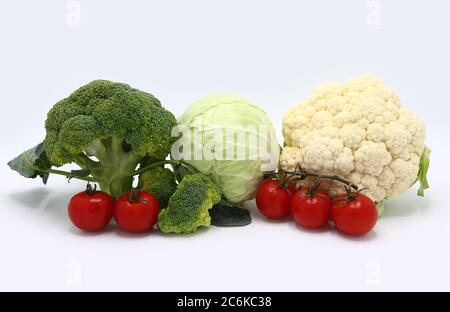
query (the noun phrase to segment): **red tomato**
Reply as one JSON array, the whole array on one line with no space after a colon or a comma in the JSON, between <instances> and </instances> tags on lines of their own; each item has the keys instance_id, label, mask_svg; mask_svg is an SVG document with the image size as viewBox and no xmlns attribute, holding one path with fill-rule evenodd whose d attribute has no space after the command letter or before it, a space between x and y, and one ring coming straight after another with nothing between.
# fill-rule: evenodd
<instances>
[{"instance_id":1,"label":"red tomato","mask_svg":"<svg viewBox=\"0 0 450 312\"><path fill-rule=\"evenodd\" d=\"M354 194L349 195L355 197L348 201L341 200L335 201L332 211L332 218L338 230L348 235L355 236L360 236L369 232L376 224L378 216L377 208L373 201L368 197L362 194Z\"/></svg>"},{"instance_id":2,"label":"red tomato","mask_svg":"<svg viewBox=\"0 0 450 312\"><path fill-rule=\"evenodd\" d=\"M300 225L309 229L316 229L324 227L327 225L331 215L332 203L326 191L322 190L318 190L311 196L308 189L301 189L293 196L291 204L291 209L294 220Z\"/></svg>"},{"instance_id":3,"label":"red tomato","mask_svg":"<svg viewBox=\"0 0 450 312\"><path fill-rule=\"evenodd\" d=\"M256 203L257 207L261 213L265 216L270 219L280 219L284 218L290 214L290 207L291 195L289 191L284 188L282 188L277 180L267 180L260 186L257 192L256 197Z\"/></svg>"},{"instance_id":4,"label":"red tomato","mask_svg":"<svg viewBox=\"0 0 450 312\"><path fill-rule=\"evenodd\" d=\"M151 230L156 223L160 210L160 206L156 197L149 193L137 191L132 191L121 196L116 202L114 206L114 217L120 228L128 232L137 233L145 232Z\"/></svg>"},{"instance_id":5,"label":"red tomato","mask_svg":"<svg viewBox=\"0 0 450 312\"><path fill-rule=\"evenodd\" d=\"M103 230L111 220L113 212L113 201L110 195L104 192L96 191L89 188L85 191L79 193L72 197L68 206L68 214L73 224L80 229L85 231L92 232Z\"/></svg>"}]
</instances>

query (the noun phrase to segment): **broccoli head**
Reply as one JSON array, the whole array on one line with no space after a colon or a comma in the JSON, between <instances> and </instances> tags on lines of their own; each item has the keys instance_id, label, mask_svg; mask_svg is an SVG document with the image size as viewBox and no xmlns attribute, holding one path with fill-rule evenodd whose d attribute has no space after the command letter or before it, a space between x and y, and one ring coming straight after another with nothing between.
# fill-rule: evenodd
<instances>
[{"instance_id":1,"label":"broccoli head","mask_svg":"<svg viewBox=\"0 0 450 312\"><path fill-rule=\"evenodd\" d=\"M139 188L154 195L159 200L161 207L167 207L168 202L171 195L176 191L177 185L174 174L171 170L161 167L157 167L144 172L144 173L139 176Z\"/></svg>"},{"instance_id":2,"label":"broccoli head","mask_svg":"<svg viewBox=\"0 0 450 312\"><path fill-rule=\"evenodd\" d=\"M148 165L148 160L164 160L169 153L174 139L171 135L172 128L176 125L176 120L172 113L163 108L157 98L150 94L133 88L126 84L102 80L96 80L80 88L67 97L57 102L49 112L45 123L46 135L43 146L45 150L46 157L51 166L59 166L70 163L75 163L82 168L75 173L82 174L85 180L98 182L101 189L116 198L124 192L129 191L132 185L133 173L139 165ZM11 168L24 174L24 158L20 156L10 163ZM46 170L47 173L62 173L57 170ZM39 172L30 162L28 170L35 169Z\"/></svg>"},{"instance_id":3,"label":"broccoli head","mask_svg":"<svg viewBox=\"0 0 450 312\"><path fill-rule=\"evenodd\" d=\"M211 218L208 210L210 209L221 200L221 195L220 190L216 184L207 176L201 173L194 174L185 176L172 196L169 201L167 208L163 209L159 215L157 224L160 230L165 233L188 233L195 232L199 226L209 226L211 223Z\"/></svg>"}]
</instances>

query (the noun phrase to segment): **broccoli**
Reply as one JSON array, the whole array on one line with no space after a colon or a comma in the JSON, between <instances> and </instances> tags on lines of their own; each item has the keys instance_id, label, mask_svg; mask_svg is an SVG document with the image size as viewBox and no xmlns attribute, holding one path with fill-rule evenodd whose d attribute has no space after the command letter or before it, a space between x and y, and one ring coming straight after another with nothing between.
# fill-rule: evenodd
<instances>
[{"instance_id":1,"label":"broccoli","mask_svg":"<svg viewBox=\"0 0 450 312\"><path fill-rule=\"evenodd\" d=\"M154 195L159 200L161 207L166 208L170 197L175 191L177 186L174 173L171 170L161 167L156 167L141 174L139 178L139 188Z\"/></svg>"},{"instance_id":2,"label":"broccoli","mask_svg":"<svg viewBox=\"0 0 450 312\"><path fill-rule=\"evenodd\" d=\"M7 164L13 169L30 179L40 175L45 183L49 173L59 174L88 181L98 182L101 189L116 198L131 188L136 168L146 166L153 162L157 165L164 160L169 153L175 138L171 137L172 128L176 125L176 120L172 113L164 109L159 101L153 95L133 88L128 85L104 80L96 80L80 88L67 97L56 103L49 112L45 125L46 135L44 142L20 155ZM69 172L51 169L52 165L58 167L70 163L76 163L82 169Z\"/></svg>"},{"instance_id":3,"label":"broccoli","mask_svg":"<svg viewBox=\"0 0 450 312\"><path fill-rule=\"evenodd\" d=\"M165 233L188 233L195 232L199 226L209 226L211 223L211 218L208 210L210 209L221 200L221 195L220 190L216 184L207 176L201 173L194 174L185 176L172 196L169 201L167 208L161 211L158 218L158 226L161 231Z\"/></svg>"}]
</instances>

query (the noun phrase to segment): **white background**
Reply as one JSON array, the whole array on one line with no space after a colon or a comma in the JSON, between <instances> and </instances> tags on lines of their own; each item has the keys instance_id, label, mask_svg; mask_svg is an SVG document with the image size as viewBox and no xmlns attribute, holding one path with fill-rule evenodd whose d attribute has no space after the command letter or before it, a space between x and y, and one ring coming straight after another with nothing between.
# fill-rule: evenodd
<instances>
[{"instance_id":1,"label":"white background","mask_svg":"<svg viewBox=\"0 0 450 312\"><path fill-rule=\"evenodd\" d=\"M232 0L148 1L126 0L35 1L13 0L0 3L0 54L1 152L0 243L0 290L51 290L72 291L85 290L208 291L393 290L450 290L450 215L448 174L449 96L449 56L450 2L398 0L382 1L348 0L290 1ZM210 228L190 236L166 237L156 232L139 236L127 235L113 228L102 234L84 234L74 229L66 216L66 205L71 196L85 186L75 181L69 184L61 177L50 177L47 188L38 180L27 180L8 169L5 162L43 139L45 114L55 102L91 80L100 78L124 82L154 94L177 116L193 101L211 92L230 91L251 99L268 112L281 135L281 119L288 107L307 97L314 86L329 81L343 81L366 72L376 74L400 95L404 103L421 116L427 125L427 144L433 149L430 179L431 189L424 198L415 197L415 188L387 203L386 211L373 232L364 238L349 239L330 229L319 233L298 229L292 222L270 223L253 213L254 221L250 226L241 228Z\"/></svg>"}]
</instances>

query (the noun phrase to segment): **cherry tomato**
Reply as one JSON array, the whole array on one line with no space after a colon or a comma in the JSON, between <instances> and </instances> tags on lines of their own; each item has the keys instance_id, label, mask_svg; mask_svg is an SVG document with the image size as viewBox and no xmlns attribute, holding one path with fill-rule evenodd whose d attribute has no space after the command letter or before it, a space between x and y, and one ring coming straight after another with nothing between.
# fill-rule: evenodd
<instances>
[{"instance_id":1,"label":"cherry tomato","mask_svg":"<svg viewBox=\"0 0 450 312\"><path fill-rule=\"evenodd\" d=\"M289 191L284 188L282 188L277 180L267 180L260 186L257 192L256 197L256 203L257 207L262 214L268 218L273 220L280 219L284 218L290 214L290 207L291 195Z\"/></svg>"},{"instance_id":2,"label":"cherry tomato","mask_svg":"<svg viewBox=\"0 0 450 312\"><path fill-rule=\"evenodd\" d=\"M103 230L111 220L113 212L113 201L111 196L104 192L97 191L88 185L86 191L74 195L70 201L68 207L68 214L73 224L80 229L85 231L92 232Z\"/></svg>"},{"instance_id":3,"label":"cherry tomato","mask_svg":"<svg viewBox=\"0 0 450 312\"><path fill-rule=\"evenodd\" d=\"M326 191L322 190L317 190L312 193L307 189L301 189L293 196L291 204L291 209L294 220L300 225L309 229L316 229L324 227L327 225L331 215L332 203Z\"/></svg>"},{"instance_id":4,"label":"cherry tomato","mask_svg":"<svg viewBox=\"0 0 450 312\"><path fill-rule=\"evenodd\" d=\"M149 193L133 190L133 191L125 194L120 197L119 198L114 205L114 217L119 227L128 232L137 233L145 232L151 230L156 223L160 210L160 205L156 197Z\"/></svg>"},{"instance_id":5,"label":"cherry tomato","mask_svg":"<svg viewBox=\"0 0 450 312\"><path fill-rule=\"evenodd\" d=\"M360 236L369 232L376 224L378 216L377 208L373 201L368 197L362 194L353 193L348 200L338 200L334 202L332 213L332 218L338 230L348 235L355 236Z\"/></svg>"}]
</instances>

